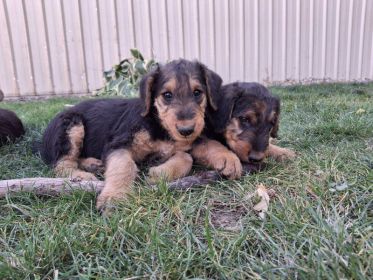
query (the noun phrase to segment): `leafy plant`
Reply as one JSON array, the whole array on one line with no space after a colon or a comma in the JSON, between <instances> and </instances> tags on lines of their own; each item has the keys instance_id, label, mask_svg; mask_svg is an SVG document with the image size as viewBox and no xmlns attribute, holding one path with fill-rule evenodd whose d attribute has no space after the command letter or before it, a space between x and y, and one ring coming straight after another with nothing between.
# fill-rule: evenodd
<instances>
[{"instance_id":1,"label":"leafy plant","mask_svg":"<svg viewBox=\"0 0 373 280\"><path fill-rule=\"evenodd\" d=\"M109 70L104 72L104 77L106 81L105 86L93 94L97 95L122 96L129 97L133 97L138 95L139 83L142 77L148 72L154 68L157 64L153 59L145 60L142 54L136 49L132 49L130 50L132 57L122 60L119 64L115 65Z\"/></svg>"}]
</instances>

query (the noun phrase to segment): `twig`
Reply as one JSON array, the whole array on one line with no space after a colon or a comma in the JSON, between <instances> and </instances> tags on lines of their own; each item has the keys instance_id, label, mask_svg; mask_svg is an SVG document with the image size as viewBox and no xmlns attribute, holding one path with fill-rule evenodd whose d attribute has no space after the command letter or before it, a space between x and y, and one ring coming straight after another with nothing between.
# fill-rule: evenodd
<instances>
[{"instance_id":1,"label":"twig","mask_svg":"<svg viewBox=\"0 0 373 280\"><path fill-rule=\"evenodd\" d=\"M100 192L104 186L104 181L80 181L64 178L44 178L40 177L38 178L26 178L0 181L0 198L14 193L23 192L32 192L38 195L54 196L58 196L62 194L68 194L76 190L81 190L91 192ZM208 184L213 183L222 179L217 171L204 171L193 175L181 178L167 184L170 190L185 190L199 186L204 186ZM245 174L256 172L262 169L263 165L253 165L247 164L243 166ZM150 188L157 188L153 184Z\"/></svg>"}]
</instances>

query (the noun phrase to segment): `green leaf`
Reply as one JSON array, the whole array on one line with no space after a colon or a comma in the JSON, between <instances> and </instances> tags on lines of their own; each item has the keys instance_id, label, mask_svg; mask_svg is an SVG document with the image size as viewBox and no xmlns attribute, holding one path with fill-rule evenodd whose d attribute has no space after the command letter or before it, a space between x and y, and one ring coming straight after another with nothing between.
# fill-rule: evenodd
<instances>
[{"instance_id":1,"label":"green leaf","mask_svg":"<svg viewBox=\"0 0 373 280\"><path fill-rule=\"evenodd\" d=\"M130 51L131 53L134 58L139 59L143 61L144 61L144 59L141 53L136 49L131 49Z\"/></svg>"},{"instance_id":2,"label":"green leaf","mask_svg":"<svg viewBox=\"0 0 373 280\"><path fill-rule=\"evenodd\" d=\"M134 66L137 71L142 75L146 74L146 69L145 69L143 61L136 61L135 64L135 66Z\"/></svg>"},{"instance_id":3,"label":"green leaf","mask_svg":"<svg viewBox=\"0 0 373 280\"><path fill-rule=\"evenodd\" d=\"M121 61L120 61L119 65L123 67L123 65L130 63L129 59L127 58L125 59L124 59Z\"/></svg>"},{"instance_id":4,"label":"green leaf","mask_svg":"<svg viewBox=\"0 0 373 280\"><path fill-rule=\"evenodd\" d=\"M123 79L122 75L121 77L117 78L119 79L112 80L108 83L107 88L108 86L108 90L116 90L116 89L118 85Z\"/></svg>"},{"instance_id":5,"label":"green leaf","mask_svg":"<svg viewBox=\"0 0 373 280\"><path fill-rule=\"evenodd\" d=\"M156 61L155 63L154 59L150 59L146 64L145 69L146 67L146 70L150 71L155 64L156 66Z\"/></svg>"},{"instance_id":6,"label":"green leaf","mask_svg":"<svg viewBox=\"0 0 373 280\"><path fill-rule=\"evenodd\" d=\"M118 95L122 96L126 96L125 95L126 84L129 82L127 80L123 80L118 86L117 91Z\"/></svg>"},{"instance_id":7,"label":"green leaf","mask_svg":"<svg viewBox=\"0 0 373 280\"><path fill-rule=\"evenodd\" d=\"M113 70L108 70L110 71L104 71L104 77L107 83L108 82L112 79L113 74Z\"/></svg>"},{"instance_id":8,"label":"green leaf","mask_svg":"<svg viewBox=\"0 0 373 280\"><path fill-rule=\"evenodd\" d=\"M153 59L145 60L141 53L136 49L132 49L130 50L132 57L121 60L119 64L113 65L112 69L104 72L104 76L106 83L104 87L93 94L97 95L119 95L129 97L138 96L139 83L142 77L149 71L153 69L157 64Z\"/></svg>"}]
</instances>

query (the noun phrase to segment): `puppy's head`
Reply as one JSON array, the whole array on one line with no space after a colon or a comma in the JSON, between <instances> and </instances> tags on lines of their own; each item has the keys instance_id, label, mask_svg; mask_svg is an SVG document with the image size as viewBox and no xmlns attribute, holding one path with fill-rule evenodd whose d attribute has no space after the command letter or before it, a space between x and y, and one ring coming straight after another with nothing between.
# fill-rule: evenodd
<instances>
[{"instance_id":1,"label":"puppy's head","mask_svg":"<svg viewBox=\"0 0 373 280\"><path fill-rule=\"evenodd\" d=\"M219 111L221 118L219 121L222 126L221 128L224 133L224 136L228 145L238 156L243 162L255 161L257 162L263 160L269 145L269 141L270 137L276 138L279 124L280 102L278 98L271 95L269 91L262 85L255 83L236 83L223 87L222 91L223 97Z\"/></svg>"},{"instance_id":2,"label":"puppy's head","mask_svg":"<svg viewBox=\"0 0 373 280\"><path fill-rule=\"evenodd\" d=\"M218 75L200 63L180 59L159 67L148 74L141 80L140 87L140 96L144 101L145 109L142 115L146 116L153 113L158 117L161 124L168 132L173 139L177 141L193 141L201 134L205 124L204 118L206 109L217 110L216 101L218 93L219 94L222 81Z\"/></svg>"}]
</instances>

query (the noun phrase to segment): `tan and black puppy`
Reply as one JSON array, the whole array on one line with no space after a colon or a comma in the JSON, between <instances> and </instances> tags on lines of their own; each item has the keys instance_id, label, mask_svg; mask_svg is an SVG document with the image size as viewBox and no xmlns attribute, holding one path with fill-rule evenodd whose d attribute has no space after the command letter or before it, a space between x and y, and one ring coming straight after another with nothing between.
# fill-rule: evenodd
<instances>
[{"instance_id":1,"label":"tan and black puppy","mask_svg":"<svg viewBox=\"0 0 373 280\"><path fill-rule=\"evenodd\" d=\"M271 94L267 88L260 84L256 83L240 83L236 82L222 87L220 98L218 102L218 110L212 113L209 120L207 136L216 139L230 148L239 157L242 162L260 162L267 156L273 157L277 160L282 160L295 157L295 153L290 150L276 146L270 143L270 138L276 138L279 126L280 106L280 100Z\"/></svg>"},{"instance_id":2,"label":"tan and black puppy","mask_svg":"<svg viewBox=\"0 0 373 280\"><path fill-rule=\"evenodd\" d=\"M154 181L163 177L170 180L185 176L192 168L192 158L188 152L193 148L193 144L205 128L205 111L212 112L217 109L214 95L219 93L222 81L220 77L198 62L192 62L180 59L159 67L142 78L140 85L140 98L130 99L109 99L85 101L57 115L49 124L44 134L40 153L45 162L53 166L58 175L91 180L96 179L94 175L88 171L95 169L101 164L101 158L105 166L105 185L97 201L97 207L101 208L111 201L123 198L129 192L138 172L137 164L145 161L150 157L156 156L163 159L163 164L150 168L149 173L150 180ZM230 157L224 160L231 166Z\"/></svg>"}]
</instances>

